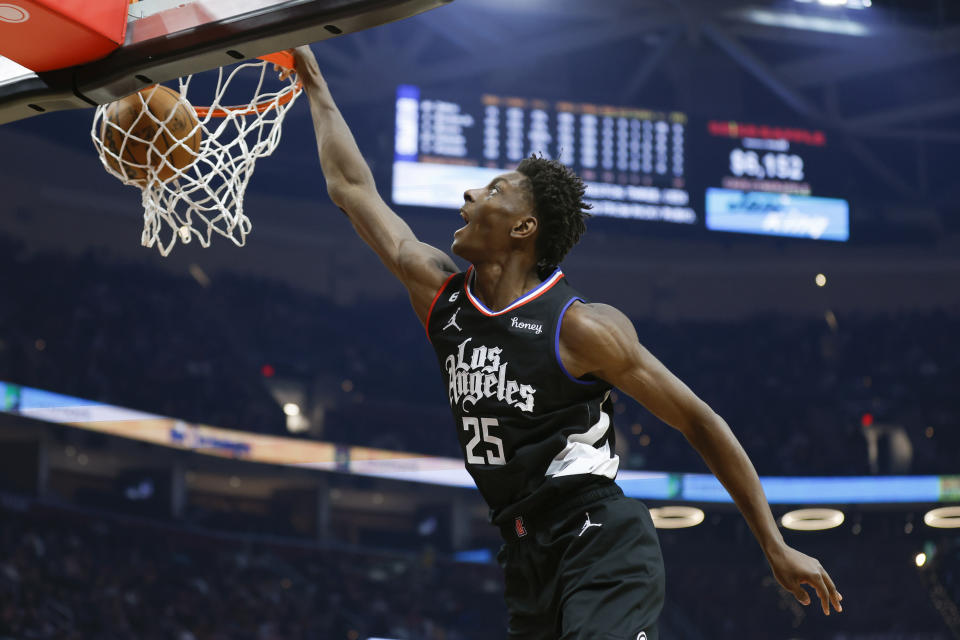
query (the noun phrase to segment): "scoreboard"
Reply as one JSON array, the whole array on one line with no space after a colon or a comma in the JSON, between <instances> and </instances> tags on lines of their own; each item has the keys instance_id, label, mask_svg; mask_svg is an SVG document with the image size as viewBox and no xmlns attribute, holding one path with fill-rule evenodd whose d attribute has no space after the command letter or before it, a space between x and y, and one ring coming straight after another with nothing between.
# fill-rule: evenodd
<instances>
[{"instance_id":1,"label":"scoreboard","mask_svg":"<svg viewBox=\"0 0 960 640\"><path fill-rule=\"evenodd\" d=\"M728 121L709 121L704 128L707 136L702 145L705 163L713 169L719 167L719 178L708 180L704 205L706 227L711 230L771 235L804 237L823 240L846 241L849 237L849 207L846 200L813 195L815 184L819 195L828 190L832 179L824 132L797 128L775 127Z\"/></svg>"},{"instance_id":2,"label":"scoreboard","mask_svg":"<svg viewBox=\"0 0 960 640\"><path fill-rule=\"evenodd\" d=\"M848 239L847 201L813 195L812 181L825 182L810 168L823 162L826 137L822 132L715 121L693 123L681 112L485 94L467 98L425 92L413 85L400 85L396 96L392 197L394 204L460 209L464 190L487 184L494 176L514 168L526 157L535 153L561 161L584 178L587 199L596 215L733 232L844 240Z\"/></svg>"}]
</instances>

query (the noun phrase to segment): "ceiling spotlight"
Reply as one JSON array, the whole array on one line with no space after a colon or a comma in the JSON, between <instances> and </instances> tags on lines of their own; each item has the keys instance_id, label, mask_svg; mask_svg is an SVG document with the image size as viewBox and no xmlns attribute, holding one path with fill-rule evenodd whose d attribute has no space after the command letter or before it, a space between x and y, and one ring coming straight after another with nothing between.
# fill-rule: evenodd
<instances>
[{"instance_id":1,"label":"ceiling spotlight","mask_svg":"<svg viewBox=\"0 0 960 640\"><path fill-rule=\"evenodd\" d=\"M782 516L781 523L785 528L804 531L823 530L837 527L844 522L844 514L839 510L824 508L811 508L791 511Z\"/></svg>"},{"instance_id":2,"label":"ceiling spotlight","mask_svg":"<svg viewBox=\"0 0 960 640\"><path fill-rule=\"evenodd\" d=\"M283 407L284 413L288 416L295 416L300 415L301 411L300 407L295 403L286 403Z\"/></svg>"},{"instance_id":3,"label":"ceiling spotlight","mask_svg":"<svg viewBox=\"0 0 960 640\"><path fill-rule=\"evenodd\" d=\"M737 12L742 18L750 22L767 26L840 34L850 36L865 36L872 32L869 28L858 22L842 17L838 18L821 15L806 15L807 12L774 11L761 8L747 8Z\"/></svg>"},{"instance_id":4,"label":"ceiling spotlight","mask_svg":"<svg viewBox=\"0 0 960 640\"><path fill-rule=\"evenodd\" d=\"M850 9L860 9L872 7L872 0L795 0L795 2L803 4L812 4L816 3L822 6L833 7L844 7Z\"/></svg>"},{"instance_id":5,"label":"ceiling spotlight","mask_svg":"<svg viewBox=\"0 0 960 640\"><path fill-rule=\"evenodd\" d=\"M933 509L924 515L924 521L928 526L938 528L960 528L960 506L950 506Z\"/></svg>"},{"instance_id":6,"label":"ceiling spotlight","mask_svg":"<svg viewBox=\"0 0 960 640\"><path fill-rule=\"evenodd\" d=\"M917 567L923 567L927 561L927 557L925 553L921 552L915 556L915 563Z\"/></svg>"},{"instance_id":7,"label":"ceiling spotlight","mask_svg":"<svg viewBox=\"0 0 960 640\"><path fill-rule=\"evenodd\" d=\"M676 505L674 506L667 506L650 509L650 513L656 528L661 529L672 529L692 527L702 523L705 517L704 512L700 509L688 506Z\"/></svg>"}]
</instances>

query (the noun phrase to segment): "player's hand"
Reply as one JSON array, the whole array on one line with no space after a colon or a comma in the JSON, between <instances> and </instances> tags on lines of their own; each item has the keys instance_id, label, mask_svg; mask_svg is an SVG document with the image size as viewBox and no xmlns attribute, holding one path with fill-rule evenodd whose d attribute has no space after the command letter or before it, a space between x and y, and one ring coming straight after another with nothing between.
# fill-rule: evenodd
<instances>
[{"instance_id":1,"label":"player's hand","mask_svg":"<svg viewBox=\"0 0 960 640\"><path fill-rule=\"evenodd\" d=\"M814 589L821 602L821 606L825 615L830 615L831 603L837 612L842 612L841 601L842 597L824 568L816 559L806 555L788 546L784 546L768 556L775 579L803 605L810 605L811 599L803 585L809 585Z\"/></svg>"},{"instance_id":2,"label":"player's hand","mask_svg":"<svg viewBox=\"0 0 960 640\"><path fill-rule=\"evenodd\" d=\"M284 80L289 77L292 73L296 73L299 79L305 84L315 84L318 80L322 78L316 58L310 46L304 45L288 50L294 59L294 69L284 69L274 64L274 70L280 73L280 79Z\"/></svg>"},{"instance_id":3,"label":"player's hand","mask_svg":"<svg viewBox=\"0 0 960 640\"><path fill-rule=\"evenodd\" d=\"M292 75L296 73L294 69L282 67L277 64L273 64L273 70L278 73L279 78L281 81L286 80Z\"/></svg>"}]
</instances>

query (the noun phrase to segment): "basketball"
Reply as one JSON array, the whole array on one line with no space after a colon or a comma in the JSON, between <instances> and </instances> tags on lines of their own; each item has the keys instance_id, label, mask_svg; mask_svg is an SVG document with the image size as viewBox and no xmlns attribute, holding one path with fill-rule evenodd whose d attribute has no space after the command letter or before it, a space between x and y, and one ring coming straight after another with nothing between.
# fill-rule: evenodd
<instances>
[{"instance_id":1,"label":"basketball","mask_svg":"<svg viewBox=\"0 0 960 640\"><path fill-rule=\"evenodd\" d=\"M176 176L176 171L186 169L196 161L202 137L196 114L190 106L181 101L180 93L161 85L154 85L112 103L106 108L100 134L103 146L109 152L104 154L104 159L113 171L141 186L146 183L151 169L162 183Z\"/></svg>"}]
</instances>

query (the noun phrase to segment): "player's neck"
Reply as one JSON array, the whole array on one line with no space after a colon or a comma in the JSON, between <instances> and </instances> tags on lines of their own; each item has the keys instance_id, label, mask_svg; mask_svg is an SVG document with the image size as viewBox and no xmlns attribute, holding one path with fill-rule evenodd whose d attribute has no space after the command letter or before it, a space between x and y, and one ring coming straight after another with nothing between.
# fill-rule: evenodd
<instances>
[{"instance_id":1,"label":"player's neck","mask_svg":"<svg viewBox=\"0 0 960 640\"><path fill-rule=\"evenodd\" d=\"M529 259L509 259L503 262L487 262L473 265L476 275L473 282L472 291L486 307L493 311L499 311L541 283L540 279L537 275L535 263L531 265Z\"/></svg>"}]
</instances>

